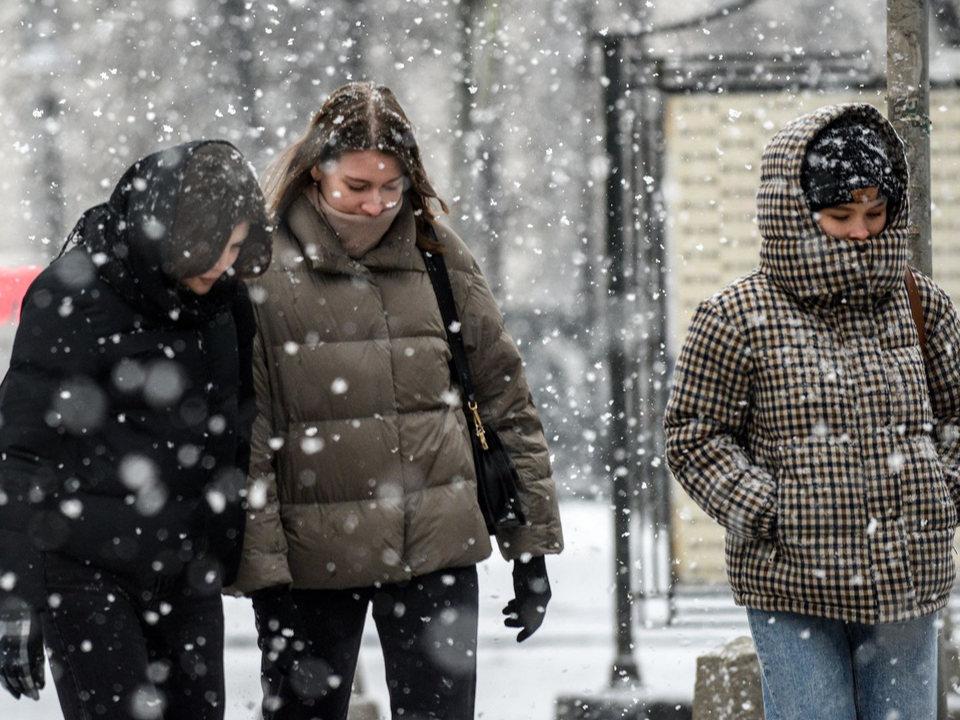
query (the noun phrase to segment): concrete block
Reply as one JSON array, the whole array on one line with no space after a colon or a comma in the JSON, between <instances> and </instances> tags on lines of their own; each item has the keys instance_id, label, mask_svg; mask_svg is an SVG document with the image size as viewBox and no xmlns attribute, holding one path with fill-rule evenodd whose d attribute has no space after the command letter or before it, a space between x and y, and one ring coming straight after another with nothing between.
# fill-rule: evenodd
<instances>
[{"instance_id":1,"label":"concrete block","mask_svg":"<svg viewBox=\"0 0 960 720\"><path fill-rule=\"evenodd\" d=\"M746 636L740 636L715 649L698 657L692 716L694 720L763 720L763 709L759 662L751 638Z\"/></svg>"}]
</instances>

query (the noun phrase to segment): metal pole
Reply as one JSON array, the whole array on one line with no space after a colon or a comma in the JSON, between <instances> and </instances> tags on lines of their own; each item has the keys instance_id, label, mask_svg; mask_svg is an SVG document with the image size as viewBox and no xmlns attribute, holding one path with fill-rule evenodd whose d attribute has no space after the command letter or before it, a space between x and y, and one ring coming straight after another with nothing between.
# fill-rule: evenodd
<instances>
[{"instance_id":1,"label":"metal pole","mask_svg":"<svg viewBox=\"0 0 960 720\"><path fill-rule=\"evenodd\" d=\"M926 274L932 274L932 259L930 181L929 55L929 0L887 0L887 101L889 118L905 144L910 173L910 180L908 193L910 206L909 243L910 264Z\"/></svg>"},{"instance_id":2,"label":"metal pole","mask_svg":"<svg viewBox=\"0 0 960 720\"><path fill-rule=\"evenodd\" d=\"M927 275L932 275L930 144L931 121L929 115L929 33L930 11L929 0L887 0L887 98L889 119L905 144L910 175L908 193L910 212L908 231L909 263ZM946 698L948 690L946 655L946 640L942 627L938 634L938 703L937 720L946 720L948 716Z\"/></svg>"},{"instance_id":3,"label":"metal pole","mask_svg":"<svg viewBox=\"0 0 960 720\"><path fill-rule=\"evenodd\" d=\"M639 238L640 270L636 279L636 293L640 303L643 341L637 347L640 381L638 385L642 450L639 463L645 488L640 494L641 510L650 546L641 561L649 565L643 576L649 579L649 587L642 590L645 600L667 600L667 623L671 619L672 569L670 475L664 462L665 444L663 421L667 400L667 354L666 255L663 210L663 184L664 128L663 95L657 85L659 63L647 60L639 68L640 87L636 89L639 105L637 134L633 138L641 153L635 172L634 195L640 198Z\"/></svg>"},{"instance_id":4,"label":"metal pole","mask_svg":"<svg viewBox=\"0 0 960 720\"><path fill-rule=\"evenodd\" d=\"M609 165L606 188L607 200L607 249L608 271L607 355L611 386L611 416L608 441L608 465L613 476L615 575L616 656L611 673L611 686L640 682L639 668L633 657L633 643L630 520L633 492L628 460L628 431L626 409L627 360L624 346L625 318L624 270L623 183L624 179L621 110L623 91L621 44L619 38L609 38L604 41L606 148Z\"/></svg>"},{"instance_id":5,"label":"metal pole","mask_svg":"<svg viewBox=\"0 0 960 720\"><path fill-rule=\"evenodd\" d=\"M42 192L43 220L44 232L49 241L45 248L45 253L51 260L58 253L66 233L64 215L63 172L63 159L58 137L60 129L60 111L55 97L50 89L46 88L42 92L39 105L43 113L41 136L42 140L40 157L42 165L39 174L43 184Z\"/></svg>"},{"instance_id":6,"label":"metal pole","mask_svg":"<svg viewBox=\"0 0 960 720\"><path fill-rule=\"evenodd\" d=\"M35 185L40 228L39 233L43 247L38 250L50 260L60 249L66 230L64 220L64 162L59 140L62 112L54 88L59 86L61 73L68 63L58 41L56 13L37 2L29 4L25 29L28 34L28 50L18 62L22 74L36 90L35 106L41 111L33 139L40 150L37 154L36 174L40 186Z\"/></svg>"},{"instance_id":7,"label":"metal pole","mask_svg":"<svg viewBox=\"0 0 960 720\"><path fill-rule=\"evenodd\" d=\"M224 25L223 29L220 66L226 65L223 76L224 89L240 107L244 121L247 126L244 130L245 138L254 144L257 163L261 160L265 147L263 135L263 118L259 111L257 97L256 52L253 20L244 0L222 0L221 9ZM241 148L250 155L250 150Z\"/></svg>"}]
</instances>

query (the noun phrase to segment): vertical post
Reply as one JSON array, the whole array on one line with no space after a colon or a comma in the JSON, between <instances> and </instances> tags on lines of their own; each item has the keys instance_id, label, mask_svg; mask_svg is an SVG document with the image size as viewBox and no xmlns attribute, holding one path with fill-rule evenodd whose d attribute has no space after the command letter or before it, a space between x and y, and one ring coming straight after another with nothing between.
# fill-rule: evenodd
<instances>
[{"instance_id":1,"label":"vertical post","mask_svg":"<svg viewBox=\"0 0 960 720\"><path fill-rule=\"evenodd\" d=\"M627 380L627 365L624 345L625 317L624 275L626 268L625 260L623 182L625 177L620 105L623 91L621 39L611 37L604 40L606 151L609 165L606 185L607 207L606 221L608 274L607 297L607 356L611 387L611 418L607 443L608 453L607 463L612 474L614 513L616 656L611 674L611 686L640 682L639 668L633 657L633 643L630 520L633 492L628 460L628 434L625 384Z\"/></svg>"},{"instance_id":2,"label":"vertical post","mask_svg":"<svg viewBox=\"0 0 960 720\"><path fill-rule=\"evenodd\" d=\"M464 231L474 239L474 252L495 295L499 298L503 293L502 240L508 210L502 201L501 163L499 79L502 64L497 36L500 26L499 0L459 0L457 15L457 28L460 35L456 69L457 86L454 105L456 109L456 140L453 144L454 202L458 204Z\"/></svg>"},{"instance_id":3,"label":"vertical post","mask_svg":"<svg viewBox=\"0 0 960 720\"><path fill-rule=\"evenodd\" d=\"M244 129L245 139L254 142L258 156L264 149L262 131L263 119L259 112L257 99L256 52L254 37L253 20L244 0L222 0L221 9L224 24L221 43L221 65L227 65L228 69L223 71L224 88L233 100L237 101L241 111L243 120L246 125Z\"/></svg>"},{"instance_id":4,"label":"vertical post","mask_svg":"<svg viewBox=\"0 0 960 720\"><path fill-rule=\"evenodd\" d=\"M887 101L889 118L905 144L910 172L909 196L910 208L909 240L910 264L926 274L932 274L932 261L930 173L929 64L929 0L887 0Z\"/></svg>"},{"instance_id":5,"label":"vertical post","mask_svg":"<svg viewBox=\"0 0 960 720\"><path fill-rule=\"evenodd\" d=\"M930 160L929 74L929 31L930 11L929 0L887 0L887 98L889 119L905 144L910 176L908 192L910 215L908 230L909 263L927 275L932 275L931 195ZM948 683L945 656L946 639L942 628L938 635L938 720L946 720Z\"/></svg>"},{"instance_id":6,"label":"vertical post","mask_svg":"<svg viewBox=\"0 0 960 720\"><path fill-rule=\"evenodd\" d=\"M600 276L597 257L600 251L592 229L597 225L600 218L597 211L600 207L598 192L595 188L595 173L593 160L596 152L589 137L587 122L600 119L594 99L599 99L593 88L598 67L596 54L598 49L588 34L584 36L583 55L576 68L576 80L578 88L586 94L589 88L589 101L579 108L581 127L578 137L577 149L583 161L577 171L577 179L580 185L581 197L586 198L579 208L580 213L577 224L577 238L585 258L580 279L579 292L584 301L580 306L582 314L580 321L583 327L592 329L597 327L600 317L599 305L600 295L598 291ZM578 25L591 33L595 26L595 8L592 2L580 3ZM580 336L588 349L594 348L592 330ZM597 359L591 351L590 356L592 360Z\"/></svg>"},{"instance_id":7,"label":"vertical post","mask_svg":"<svg viewBox=\"0 0 960 720\"><path fill-rule=\"evenodd\" d=\"M52 259L59 250L65 236L63 183L64 177L64 160L59 138L62 112L54 87L60 87L60 76L67 64L57 33L58 15L43 3L29 2L24 29L27 34L27 51L18 61L19 72L35 91L35 107L40 110L32 139L37 147L35 176L38 181L27 193L36 197L35 207L39 213L38 232L42 245L38 253Z\"/></svg>"},{"instance_id":8,"label":"vertical post","mask_svg":"<svg viewBox=\"0 0 960 720\"><path fill-rule=\"evenodd\" d=\"M42 181L42 197L44 235L49 241L45 248L45 252L51 260L59 251L65 237L66 231L64 217L64 198L62 186L64 174L62 153L58 137L60 130L60 111L52 90L44 83L44 88L41 93L39 105L42 112L41 151L40 156L41 168L39 174Z\"/></svg>"},{"instance_id":9,"label":"vertical post","mask_svg":"<svg viewBox=\"0 0 960 720\"><path fill-rule=\"evenodd\" d=\"M637 388L641 445L637 465L641 472L640 509L643 520L643 535L638 546L642 549L641 561L646 566L641 574L644 583L639 594L645 606L652 600L667 601L667 623L671 619L672 571L671 493L670 476L664 463L665 445L663 421L667 400L667 352L666 256L663 211L663 135L664 131L663 94L657 86L658 62L648 61L639 65L639 87L635 87L638 125L632 142L639 148L639 157L634 168L633 192L639 207L638 239L639 271L636 281L636 294L639 299L641 340L637 345L638 378Z\"/></svg>"},{"instance_id":10,"label":"vertical post","mask_svg":"<svg viewBox=\"0 0 960 720\"><path fill-rule=\"evenodd\" d=\"M342 56L345 60L341 64L341 70L345 77L351 81L361 81L367 79L367 62L365 54L369 29L369 12L365 0L347 0L343 5L346 27L347 40L343 42L344 51Z\"/></svg>"},{"instance_id":11,"label":"vertical post","mask_svg":"<svg viewBox=\"0 0 960 720\"><path fill-rule=\"evenodd\" d=\"M486 239L484 273L499 300L503 293L502 245L508 207L503 201L501 183L502 143L500 137L502 105L498 95L501 69L500 48L497 36L500 26L500 11L499 0L487 0L480 9L485 10L480 48L483 54L474 56L475 66L473 73L479 86L476 108L473 114L473 125L477 141L475 160L478 170L473 200L476 214L480 219L480 236Z\"/></svg>"}]
</instances>

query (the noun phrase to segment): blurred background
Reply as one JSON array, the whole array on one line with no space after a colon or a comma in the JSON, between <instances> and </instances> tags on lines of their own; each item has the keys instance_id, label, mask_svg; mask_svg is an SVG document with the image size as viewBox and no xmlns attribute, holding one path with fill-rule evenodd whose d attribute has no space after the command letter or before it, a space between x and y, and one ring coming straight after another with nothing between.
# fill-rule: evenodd
<instances>
[{"instance_id":1,"label":"blurred background","mask_svg":"<svg viewBox=\"0 0 960 720\"><path fill-rule=\"evenodd\" d=\"M552 449L558 487L582 537L570 545L583 550L562 576L578 600L567 607L570 632L580 610L600 615L597 632L610 628L615 532L609 524L613 477L627 477L637 525L625 531L634 549L637 597L655 597L655 589L723 587L722 530L703 516L665 475L654 435L672 363L696 302L756 265L759 240L754 215L763 144L790 118L830 102L865 100L886 111L886 0L672 0L73 0L3 0L0 4L0 368L5 368L16 324L17 304L28 282L54 256L83 209L104 201L127 165L160 147L203 137L225 137L240 148L261 174L279 150L297 138L331 90L350 80L372 80L392 87L416 127L428 171L453 210L449 220L476 254L503 308L509 329L518 342ZM960 0L930 0L933 277L956 298L960 290ZM588 566L606 569L590 592L576 585ZM610 208L609 178L622 177L619 207ZM610 342L627 350L625 367L611 367ZM613 646L603 643L591 662L608 663ZM609 152L611 127L622 133L616 153ZM622 232L621 245L610 244L611 223ZM613 293L611 276L627 280Z\"/></svg>"}]
</instances>

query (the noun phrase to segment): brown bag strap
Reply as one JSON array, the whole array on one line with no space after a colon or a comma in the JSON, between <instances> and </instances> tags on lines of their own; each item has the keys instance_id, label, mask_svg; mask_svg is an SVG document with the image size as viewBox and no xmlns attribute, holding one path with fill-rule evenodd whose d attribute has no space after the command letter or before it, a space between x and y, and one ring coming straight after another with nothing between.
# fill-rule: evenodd
<instances>
[{"instance_id":1,"label":"brown bag strap","mask_svg":"<svg viewBox=\"0 0 960 720\"><path fill-rule=\"evenodd\" d=\"M909 266L906 266L904 278L907 291L909 298L913 319L917 329L921 350L925 359L926 353L926 344L925 323L920 295L915 278Z\"/></svg>"}]
</instances>

